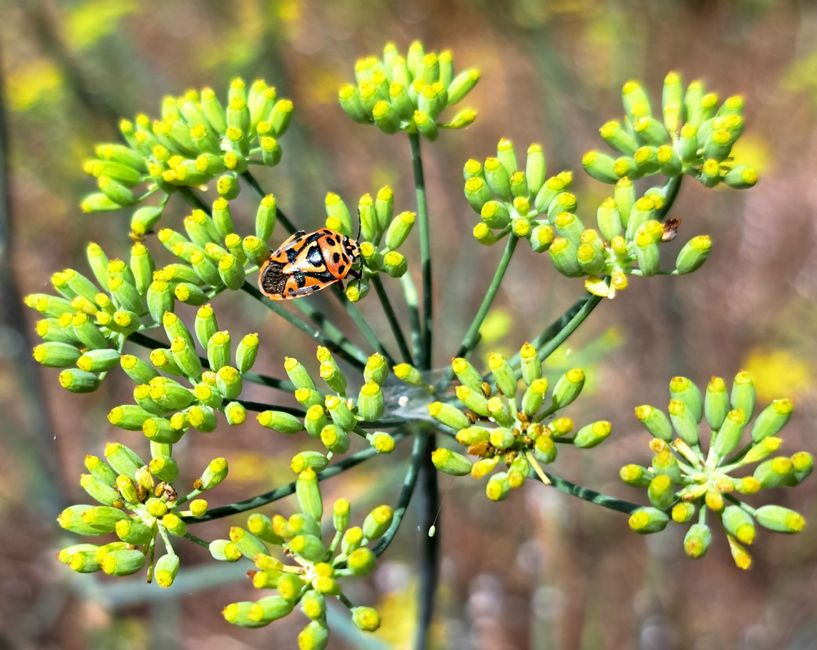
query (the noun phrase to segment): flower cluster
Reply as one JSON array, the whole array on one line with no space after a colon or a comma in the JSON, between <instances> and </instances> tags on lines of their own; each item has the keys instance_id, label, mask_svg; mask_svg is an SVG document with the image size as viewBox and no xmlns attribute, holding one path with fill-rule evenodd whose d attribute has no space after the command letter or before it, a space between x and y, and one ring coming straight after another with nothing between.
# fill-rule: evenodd
<instances>
[{"instance_id":1,"label":"flower cluster","mask_svg":"<svg viewBox=\"0 0 817 650\"><path fill-rule=\"evenodd\" d=\"M360 248L363 276L360 281L348 285L345 296L352 302L357 302L367 294L370 288L369 279L378 273L383 272L392 277L401 277L407 270L406 257L398 250L407 239L412 230L416 217L414 212L404 211L394 216L394 198L392 188L384 185L376 193L374 198L368 193L360 197L357 208L360 236ZM341 197L337 194L330 192L325 197L326 227L348 236L355 237L356 233L350 209Z\"/></svg>"},{"instance_id":2,"label":"flower cluster","mask_svg":"<svg viewBox=\"0 0 817 650\"><path fill-rule=\"evenodd\" d=\"M550 392L548 379L543 376L542 362L536 349L526 343L512 363L496 352L489 356L490 375L494 385L484 381L482 375L464 358L455 358L450 366L460 383L455 394L468 411L463 411L451 404L435 401L428 406L429 413L435 420L456 432L456 439L476 461L465 455L447 448L438 448L433 452L432 461L441 472L459 476L469 474L478 480L490 475L486 485L486 496L493 501L503 500L511 489L521 487L534 472L546 485L550 482L539 465L553 462L557 455L556 443L568 443L580 448L590 448L599 444L611 434L612 428L609 421L598 421L585 425L575 432L573 420L567 416L554 417L557 412L572 403L581 394L586 374L579 368L570 369L559 378ZM525 390L518 396L520 376ZM501 463L508 471L495 471Z\"/></svg>"},{"instance_id":3,"label":"flower cluster","mask_svg":"<svg viewBox=\"0 0 817 650\"><path fill-rule=\"evenodd\" d=\"M650 276L660 273L684 274L695 271L704 263L710 252L711 240L706 234L692 237L677 255L674 270L664 271L660 268L661 244L675 238L677 224L672 221L662 223L662 209L666 201L665 190L652 188L639 198L631 180L624 178L617 181L614 195L604 200L596 211L597 228L587 228L577 213L577 196L570 191L574 175L567 170L546 178L545 158L540 145L534 143L528 148L525 169L520 169L512 142L504 138L498 142L496 157L487 157L483 163L471 158L464 166L464 193L472 208L480 214L481 220L473 229L475 239L485 245L493 244L506 235L527 239L535 252L547 252L556 270L568 277L585 277L585 288L593 294L611 298L628 284L628 275Z\"/></svg>"},{"instance_id":4,"label":"flower cluster","mask_svg":"<svg viewBox=\"0 0 817 650\"><path fill-rule=\"evenodd\" d=\"M731 96L719 105L719 96L713 92L707 92L701 80L692 81L685 89L680 75L674 71L666 74L662 95L662 120L654 116L649 97L639 82L630 79L622 87L622 101L625 112L624 124L617 120L608 121L600 129L601 138L622 155L617 158L595 150L587 152L581 161L585 169L593 178L605 183L615 183L622 178L636 179L660 173L668 177L691 176L709 188L723 182L731 187L743 189L755 185L758 178L755 170L732 159L730 151L744 129L744 101L742 96Z\"/></svg>"},{"instance_id":5,"label":"flower cluster","mask_svg":"<svg viewBox=\"0 0 817 650\"><path fill-rule=\"evenodd\" d=\"M793 406L789 399L776 399L758 414L752 427L748 427L755 409L756 396L751 376L743 371L736 375L730 391L722 377L711 377L703 397L695 384L685 377L674 377L670 383L669 416L661 409L648 405L637 406L635 415L653 436L650 447L654 454L650 468L632 464L622 467L620 474L623 481L636 487L646 487L651 506L638 509L629 517L630 528L641 533L653 533L664 529L670 519L680 524L690 522L698 514L698 520L688 529L683 547L689 557L698 558L706 554L713 535L706 519L710 512L721 519L735 563L744 570L751 565L751 556L745 547L753 543L756 536L756 523L767 529L784 533L797 533L803 529L806 520L797 512L778 505L751 506L736 495L749 496L763 489L798 485L812 472L813 456L803 450L791 456L772 456L784 441L777 435L790 418ZM706 449L698 427L704 420L711 431ZM753 473L739 477L733 474L757 463Z\"/></svg>"},{"instance_id":6,"label":"flower cluster","mask_svg":"<svg viewBox=\"0 0 817 650\"><path fill-rule=\"evenodd\" d=\"M142 569L148 563L148 578L153 577L161 587L170 587L178 573L180 561L171 544L171 536L182 537L188 533L184 518L199 517L205 514L208 506L207 501L198 497L202 492L212 489L224 480L229 469L225 458L214 458L193 484L190 492L181 496L173 483L178 477L179 469L171 454L173 446L163 443L151 444L151 459L147 464L135 451L120 443L108 443L104 449L105 460L93 455L86 456L85 463L88 473L81 476L80 485L99 505L78 504L67 507L58 517L60 527L76 534L94 537L115 534L118 539L104 544L78 543L59 550L58 559L78 573L102 572L118 576L130 575ZM164 553L156 557L157 535L163 541Z\"/></svg>"},{"instance_id":7,"label":"flower cluster","mask_svg":"<svg viewBox=\"0 0 817 650\"><path fill-rule=\"evenodd\" d=\"M350 434L359 434L379 453L390 453L395 448L395 440L389 433L382 431L369 432L362 428L363 423L373 425L384 415L385 405L383 385L389 376L388 362L381 354L375 353L369 357L363 370L363 383L354 399L347 396L348 379L327 347L319 346L316 354L319 365L319 376L329 390L319 390L305 366L295 358L287 357L284 363L284 368L294 389L294 397L307 411L297 416L282 410L266 410L259 413L257 419L262 426L287 435L304 431L311 436L319 439L327 451L326 459L346 452L350 445Z\"/></svg>"},{"instance_id":8,"label":"flower cluster","mask_svg":"<svg viewBox=\"0 0 817 650\"><path fill-rule=\"evenodd\" d=\"M244 376L250 371L258 353L259 337L255 332L241 338L231 354L232 341L229 330L219 330L212 305L206 304L198 309L194 325L195 339L182 320L172 312L165 312L162 323L170 345L166 348L158 347L151 351L148 362L134 355L123 355L120 359L121 368L136 384L133 393L134 403L116 406L107 414L111 424L127 430L141 430L151 442L174 444L190 429L202 432L212 432L217 426L216 412L222 411L229 425L241 425L246 419L246 409L238 398L242 390ZM196 340L207 355L200 358L197 352Z\"/></svg>"},{"instance_id":9,"label":"flower cluster","mask_svg":"<svg viewBox=\"0 0 817 650\"><path fill-rule=\"evenodd\" d=\"M143 114L120 122L120 130L128 145L108 143L97 145L94 158L84 161L83 170L96 178L99 191L85 197L81 208L87 212L113 210L136 204L157 193L166 195L159 206L151 209L150 217L144 214L133 217L138 227L144 219L157 219L165 205L166 196L179 189L203 186L219 176L216 187L219 194L229 200L238 194L237 175L245 172L250 164L277 165L282 155L278 139L286 132L294 107L290 100L278 98L275 88L258 79L247 89L244 81L238 77L231 82L225 107L212 89L190 90L180 97L167 96L162 102L160 119L152 119Z\"/></svg>"},{"instance_id":10,"label":"flower cluster","mask_svg":"<svg viewBox=\"0 0 817 650\"><path fill-rule=\"evenodd\" d=\"M259 512L248 516L246 528L235 526L230 529L229 539L217 539L209 544L211 555L219 561L237 561L243 557L253 562L257 569L249 573L255 589L276 591L255 601L232 602L223 609L223 616L229 623L245 627L261 627L288 615L300 604L301 611L310 621L299 634L298 643L300 648L325 648L329 633L326 618L326 599L335 597L349 608L353 622L360 630L372 632L380 626L380 616L373 607L356 606L342 593L341 582L343 578L368 576L376 567L377 555L371 546L390 531L394 516L391 506L379 505L369 512L360 526L350 526L351 507L348 500L341 498L333 503L331 522L334 533L329 541L324 540L321 524L324 517L324 506L315 471L325 466L325 459L318 454L304 452L294 457L292 468L297 472L296 493L299 510L287 518L278 513L271 517ZM272 554L270 546L279 549L280 558Z\"/></svg>"},{"instance_id":11,"label":"flower cluster","mask_svg":"<svg viewBox=\"0 0 817 650\"><path fill-rule=\"evenodd\" d=\"M458 103L473 89L481 75L474 67L455 74L452 53L447 50L438 53L425 51L421 42L413 41L404 57L392 42L385 45L382 58L371 56L359 59L355 66L356 84L346 84L339 89L339 102L344 111L356 122L374 124L385 133L405 132L417 133L430 140L435 140L439 134L439 128L463 129L476 119L476 111L470 108L461 109L447 121L439 116L447 107Z\"/></svg>"}]
</instances>

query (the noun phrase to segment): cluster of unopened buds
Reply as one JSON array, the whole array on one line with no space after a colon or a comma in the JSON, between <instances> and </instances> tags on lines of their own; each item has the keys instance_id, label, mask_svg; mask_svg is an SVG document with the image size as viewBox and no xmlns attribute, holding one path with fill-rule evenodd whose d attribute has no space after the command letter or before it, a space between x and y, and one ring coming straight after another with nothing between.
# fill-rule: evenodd
<instances>
[{"instance_id":1,"label":"cluster of unopened buds","mask_svg":"<svg viewBox=\"0 0 817 650\"><path fill-rule=\"evenodd\" d=\"M774 456L784 441L778 435L791 416L793 405L790 399L777 399L760 411L750 428L757 398L751 375L741 370L735 377L730 391L722 377L711 377L703 396L697 386L686 377L674 377L670 383L669 415L657 407L642 405L635 408L636 417L653 436L649 446L654 454L650 467L631 464L621 467L620 478L630 485L647 488L647 495L652 505L634 511L629 519L630 527L641 534L662 531L670 520L682 525L694 520L684 539L684 551L691 558L703 557L710 545L713 536L706 516L720 518L736 565L743 569L749 568L753 559L746 548L756 540L756 524L778 533L798 533L805 527L805 520L799 513L779 505L752 506L743 499L766 489L796 486L813 471L813 456L806 451ZM753 473L735 476L753 465ZM701 424L710 430L708 434L701 434Z\"/></svg>"}]
</instances>

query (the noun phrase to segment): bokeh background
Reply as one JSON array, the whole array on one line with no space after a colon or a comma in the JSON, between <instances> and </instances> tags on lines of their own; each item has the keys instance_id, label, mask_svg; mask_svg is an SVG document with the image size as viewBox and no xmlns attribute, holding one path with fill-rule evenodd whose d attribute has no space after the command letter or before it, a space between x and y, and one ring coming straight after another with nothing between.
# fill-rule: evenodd
<instances>
[{"instance_id":1,"label":"bokeh background","mask_svg":"<svg viewBox=\"0 0 817 650\"><path fill-rule=\"evenodd\" d=\"M453 48L457 64L482 68L482 80L467 102L480 110L476 124L424 148L436 254L437 365L445 364L481 298L500 250L480 247L469 237L474 217L462 196L462 163L490 155L500 136L510 137L523 152L531 141L543 142L551 169L578 169L580 206L602 198L607 189L580 173L579 156L598 144L597 127L620 114L619 88L634 76L656 94L668 69L704 79L723 96L741 92L747 99L747 127L739 154L761 171L761 181L752 191L708 190L688 181L674 210L684 235L711 233L716 249L703 270L691 277L637 280L613 301L602 304L553 363L589 366L593 382L573 415L585 421L604 416L615 423L614 438L593 452L563 454L555 469L565 477L634 501L644 497L616 479L619 465L648 460L647 437L636 425L631 407L644 402L664 404L669 377L684 373L703 385L713 373L729 377L742 367L754 372L761 402L790 395L798 406L786 432L787 448L815 451L817 291L817 5L794 1L566 0L348 0L72 1L5 0L0 6L7 173L0 186L12 205L0 226L3 299L0 335L0 518L0 648L291 648L301 622L299 615L255 632L230 627L218 615L223 604L253 595L241 567L213 565L200 549L185 545L183 578L169 591L134 580L71 575L53 556L63 538L53 519L64 503L81 500L78 479L84 453L97 452L111 435L138 446L140 435L112 431L105 418L108 408L125 400L131 387L115 372L96 393L76 397L58 389L57 372L34 367L30 354L34 314L20 307L20 296L46 288L51 273L67 266L83 268L84 245L90 238L123 255L127 248L127 214L81 215L77 202L93 185L79 168L95 142L114 139L118 117L157 112L162 95L208 84L222 91L233 76L263 77L296 102L296 119L283 141L284 161L260 179L307 229L320 223L325 192L335 190L350 200L387 182L395 188L397 209L413 208L407 141L350 122L336 104L337 87L351 76L354 60L393 40L403 49L416 37L433 49ZM677 528L646 539L629 532L624 516L531 484L502 504L487 503L478 485L443 477L440 528L445 554L435 630L436 648L817 648L817 525L795 537L760 534L749 573L735 569L721 534L704 560L686 560ZM558 276L547 263L520 245L484 334L486 344L510 350L534 335L580 295L582 283ZM231 462L231 477L212 499L223 503L286 483L293 444L253 424L196 438L184 451L191 476L212 457L225 454ZM330 648L408 647L414 612L414 564L418 534L410 515L376 576L353 595L382 609L383 630L367 642L338 617ZM225 326L262 332L261 369L279 374L283 354L311 358L313 345L240 297L222 297ZM396 498L405 457L402 451L324 484L328 497L349 496L364 507ZM797 489L772 495L817 522L814 479ZM227 520L195 529L202 537L224 536ZM363 304L376 328L384 325L378 306Z\"/></svg>"}]
</instances>

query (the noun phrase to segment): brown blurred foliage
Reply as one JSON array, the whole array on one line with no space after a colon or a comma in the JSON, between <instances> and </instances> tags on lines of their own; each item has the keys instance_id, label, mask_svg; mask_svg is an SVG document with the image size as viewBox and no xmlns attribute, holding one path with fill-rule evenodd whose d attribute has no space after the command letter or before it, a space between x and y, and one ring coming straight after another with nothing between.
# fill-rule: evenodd
<instances>
[{"instance_id":1,"label":"brown blurred foliage","mask_svg":"<svg viewBox=\"0 0 817 650\"><path fill-rule=\"evenodd\" d=\"M444 365L478 303L500 251L477 246L470 237L473 216L462 196L461 167L466 158L489 156L500 136L544 144L550 169L578 169L581 153L598 145L597 127L620 112L619 87L629 77L641 78L654 94L669 68L704 80L722 95L744 93L748 106L744 153L761 170L761 183L749 192L708 191L688 181L675 208L685 234L712 233L716 249L704 269L692 277L636 279L625 293L598 308L585 328L569 342L573 351L613 327L622 344L595 360L594 394L583 398L581 420L603 415L614 422L615 437L594 453L565 453L557 470L568 478L628 499L644 498L617 481L620 464L647 459L646 437L634 424L633 405L665 401L668 378L684 373L703 385L712 373L729 377L746 365L757 374L762 400L791 395L798 408L786 431L787 448L814 450L817 295L817 121L817 7L808 2L739 1L461 0L361 1L276 0L135 2L7 0L0 5L10 193L9 235L0 249L21 294L44 289L53 270L82 264L87 240L123 251L128 224L123 214L81 215L78 199L93 186L79 168L94 142L114 138L117 116L156 112L162 95L204 85L224 88L232 76L264 77L296 102L296 121L284 140L284 163L262 179L305 226L317 226L327 190L353 197L387 182L394 185L398 210L414 205L407 142L349 122L336 105L336 87L351 75L354 58L379 50L388 38L404 47L416 37L435 49L452 48L459 64L480 66L483 80L468 101L480 110L476 125L425 148L436 253L437 365ZM751 572L736 570L720 533L705 560L685 559L678 529L645 540L630 533L623 517L532 484L501 505L486 502L479 487L444 477L440 528L445 557L436 635L438 648L804 648L817 646L817 526L794 538L760 534ZM0 484L0 648L293 648L299 618L256 631L231 628L218 615L224 603L252 595L240 575L213 575L167 593L132 585L117 592L113 582L68 574L53 558L62 537L52 519L62 502L81 498L78 481L83 456L113 435L104 415L131 390L120 376L88 396L69 395L58 388L54 371L34 369L28 354L33 318L11 303L19 298L6 286L0 345L0 401L3 411ZM191 473L215 455L227 455L236 470L219 499L241 498L287 481L287 447L254 424L196 439L185 452ZM581 284L558 276L535 255L523 249L513 261L497 304L510 315L511 328L500 344L516 347L565 309L581 293ZM411 634L413 563L418 534L408 520L375 580L359 593L363 601L382 606L386 643L402 648ZM283 353L310 357L312 345L306 337L287 337L267 315L245 312L237 296L232 324L244 331L259 327L264 335L262 370L279 371ZM402 475L400 461L385 459L326 484L329 495L363 495L375 480L384 488L370 500L393 499ZM817 522L814 479L799 489L774 496ZM582 177L580 205L604 196L601 185ZM186 567L206 563L206 554L185 547ZM332 648L363 647L342 632L333 636ZM225 521L200 531L201 536L224 535ZM380 326L378 309L363 306Z\"/></svg>"}]
</instances>

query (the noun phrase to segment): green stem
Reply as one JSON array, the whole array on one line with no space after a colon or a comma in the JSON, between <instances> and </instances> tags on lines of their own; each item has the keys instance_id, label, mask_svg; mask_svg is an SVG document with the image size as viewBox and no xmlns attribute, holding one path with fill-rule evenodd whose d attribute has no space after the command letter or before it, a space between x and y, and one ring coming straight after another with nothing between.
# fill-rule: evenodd
<instances>
[{"instance_id":1,"label":"green stem","mask_svg":"<svg viewBox=\"0 0 817 650\"><path fill-rule=\"evenodd\" d=\"M502 257L494 273L493 277L484 297L463 339L455 356L460 357L466 356L477 344L479 340L479 330L486 317L502 281L516 246L518 239L515 235L511 234L508 238Z\"/></svg>"},{"instance_id":2,"label":"green stem","mask_svg":"<svg viewBox=\"0 0 817 650\"><path fill-rule=\"evenodd\" d=\"M413 364L414 362L406 340L390 299L378 275L372 276L372 282L390 326L404 361Z\"/></svg>"},{"instance_id":3,"label":"green stem","mask_svg":"<svg viewBox=\"0 0 817 650\"><path fill-rule=\"evenodd\" d=\"M391 354L386 349L359 309L353 304L349 302L342 290L338 287L335 287L335 292L338 299L344 307L348 314L370 346L384 356L388 361L390 366L394 366L396 362Z\"/></svg>"},{"instance_id":4,"label":"green stem","mask_svg":"<svg viewBox=\"0 0 817 650\"><path fill-rule=\"evenodd\" d=\"M418 363L422 353L422 334L418 304L418 296L415 284L408 271L400 278L405 300L408 308L411 333L412 339L413 357L414 363Z\"/></svg>"},{"instance_id":5,"label":"green stem","mask_svg":"<svg viewBox=\"0 0 817 650\"><path fill-rule=\"evenodd\" d=\"M184 186L178 186L176 190L183 199L189 204L196 208L203 210L209 214L210 214L211 210L210 206L206 204L201 197L188 187Z\"/></svg>"},{"instance_id":6,"label":"green stem","mask_svg":"<svg viewBox=\"0 0 817 650\"><path fill-rule=\"evenodd\" d=\"M641 505L600 493L584 486L579 485L553 474L545 472L545 474L551 482L552 486L556 489L562 492L601 506L610 509L629 514L642 507Z\"/></svg>"},{"instance_id":7,"label":"green stem","mask_svg":"<svg viewBox=\"0 0 817 650\"><path fill-rule=\"evenodd\" d=\"M323 330L315 328L289 312L276 302L269 299L265 296L252 284L245 282L241 289L262 303L269 309L297 328L336 352L355 367L362 368L365 364L368 356L350 341L334 326ZM297 305L303 309L303 305Z\"/></svg>"},{"instance_id":8,"label":"green stem","mask_svg":"<svg viewBox=\"0 0 817 650\"><path fill-rule=\"evenodd\" d=\"M542 360L546 359L558 346L562 344L589 315L602 299L591 294L587 294L576 302L532 341L532 345L539 351ZM519 366L519 357L518 353L509 361L514 368Z\"/></svg>"},{"instance_id":9,"label":"green stem","mask_svg":"<svg viewBox=\"0 0 817 650\"><path fill-rule=\"evenodd\" d=\"M296 489L296 482L294 481L286 485L241 501L210 509L201 517L181 517L186 523L191 524L219 519L255 509L286 497L294 493ZM322 481L342 473L378 454L374 448L369 447L343 459L337 463L317 473L318 480ZM395 440L399 442L404 436L400 433L394 434Z\"/></svg>"},{"instance_id":10,"label":"green stem","mask_svg":"<svg viewBox=\"0 0 817 650\"><path fill-rule=\"evenodd\" d=\"M416 133L410 133L409 137L411 148L412 163L416 197L417 211L419 218L419 231L423 294L423 328L422 332L423 354L419 361L423 369L427 370L431 368L432 349L433 295L429 220L423 166L420 147L420 136Z\"/></svg>"},{"instance_id":11,"label":"green stem","mask_svg":"<svg viewBox=\"0 0 817 650\"><path fill-rule=\"evenodd\" d=\"M400 526L409 506L414 491L423 457L424 441L422 435L415 435L409 467L404 477L402 487L396 504L394 508L392 521L386 532L373 549L374 553L379 556L384 553L393 540Z\"/></svg>"},{"instance_id":12,"label":"green stem","mask_svg":"<svg viewBox=\"0 0 817 650\"><path fill-rule=\"evenodd\" d=\"M259 373L249 371L242 374L242 379L251 382L287 392L293 392L296 388L290 381L279 379L274 377ZM145 335L140 332L134 332L127 337L128 341L149 349L158 349L168 347L159 341ZM209 361L206 357L198 356L204 368L209 368Z\"/></svg>"},{"instance_id":13,"label":"green stem","mask_svg":"<svg viewBox=\"0 0 817 650\"><path fill-rule=\"evenodd\" d=\"M674 177L669 178L663 187L662 190L665 196L664 203L661 208L656 211L656 217L662 220L667 216L678 195L681 185L683 179L683 175L679 175Z\"/></svg>"},{"instance_id":14,"label":"green stem","mask_svg":"<svg viewBox=\"0 0 817 650\"><path fill-rule=\"evenodd\" d=\"M194 535L188 532L189 533L185 533L184 538L206 549L209 549L209 543L205 540Z\"/></svg>"}]
</instances>

